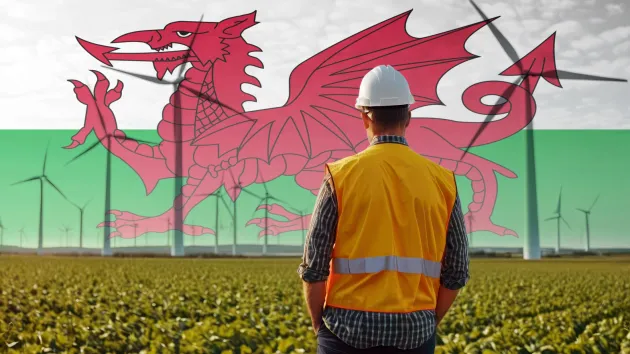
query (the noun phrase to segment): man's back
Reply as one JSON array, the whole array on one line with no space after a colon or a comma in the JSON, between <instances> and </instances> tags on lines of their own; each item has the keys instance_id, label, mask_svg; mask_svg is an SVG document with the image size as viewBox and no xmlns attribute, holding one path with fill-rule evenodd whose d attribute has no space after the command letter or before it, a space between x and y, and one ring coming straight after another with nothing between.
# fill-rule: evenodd
<instances>
[{"instance_id":1,"label":"man's back","mask_svg":"<svg viewBox=\"0 0 630 354\"><path fill-rule=\"evenodd\" d=\"M340 160L335 164L330 164L332 169L337 168L338 176L344 175L343 186L333 178L324 180L313 217L312 226L307 239L304 261L299 270L303 280L313 282L328 279L328 288L336 282L334 273L328 278L330 260L341 255L338 236L340 232L351 240L345 245L353 245L360 223L356 221L366 217L367 213L362 211L371 209L376 221L369 226L370 233L377 242L361 242L362 246L383 252L384 240L393 240L392 227L426 227L427 221L412 221L408 213L394 211L414 210L423 211L422 216L432 207L434 214L444 216L447 209L453 210L452 215L439 225L435 223L434 233L444 235L445 243L441 250L446 251L443 258L449 263L442 266L434 282L454 288L462 287L468 279L466 238L461 211L454 183L449 188L446 181L454 179L452 172L415 153L406 146L406 140L401 137L379 136L372 141L372 146L359 154ZM434 334L436 318L434 310L428 309L406 312L365 311L349 305L336 307L328 304L325 309L323 317L327 328L339 338L356 348L367 348L377 346L390 346L406 349L416 348ZM340 298L351 297L350 303L357 304L369 297L362 291L346 291ZM416 247L407 246L400 249L401 255L412 249L421 250L425 243L432 242L430 237L416 237ZM381 304L393 302L386 295L401 286L398 284L378 293ZM444 207L448 202L443 189L454 192L451 207ZM350 195L356 198L352 204L343 201ZM390 183L400 179L401 174L405 176L405 183ZM422 301L427 302L436 295L432 292ZM414 290L421 288L416 280ZM441 249L435 246L426 248ZM442 259L441 254L435 258Z\"/></svg>"}]
</instances>

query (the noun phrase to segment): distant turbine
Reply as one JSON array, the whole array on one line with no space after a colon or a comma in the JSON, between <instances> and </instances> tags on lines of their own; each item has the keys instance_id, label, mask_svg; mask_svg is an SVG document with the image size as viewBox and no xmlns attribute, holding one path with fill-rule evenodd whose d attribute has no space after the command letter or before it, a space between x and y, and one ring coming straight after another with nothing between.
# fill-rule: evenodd
<instances>
[{"instance_id":1,"label":"distant turbine","mask_svg":"<svg viewBox=\"0 0 630 354\"><path fill-rule=\"evenodd\" d=\"M70 202L73 206L79 210L79 248L83 250L83 243L84 235L83 231L84 219L84 211L87 206L91 200L87 202L81 207L76 204L72 202Z\"/></svg>"},{"instance_id":2,"label":"distant turbine","mask_svg":"<svg viewBox=\"0 0 630 354\"><path fill-rule=\"evenodd\" d=\"M59 229L61 231L65 233L66 247L69 247L69 231L72 230L69 226L65 226Z\"/></svg>"},{"instance_id":3,"label":"distant turbine","mask_svg":"<svg viewBox=\"0 0 630 354\"><path fill-rule=\"evenodd\" d=\"M266 255L268 251L268 241L269 229L268 225L269 215L269 200L275 200L284 204L288 204L284 201L270 194L266 185L264 177L261 171L261 175L263 183L262 184L264 188L265 192L264 196L260 196L246 190L243 191L255 197L260 199L258 203L264 203L255 209L254 213L262 208L265 210L264 218L265 222L264 224L264 228L259 234L259 238L261 234L264 235L264 241L262 253ZM248 225L253 222L250 221L246 224ZM275 236L278 237L278 235Z\"/></svg>"},{"instance_id":4,"label":"distant turbine","mask_svg":"<svg viewBox=\"0 0 630 354\"><path fill-rule=\"evenodd\" d=\"M555 253L559 255L561 247L560 234L560 220L561 220L571 229L570 225L567 222L563 217L561 213L561 198L562 188L561 186L560 190L557 207L555 213L556 215L552 217L546 219L545 221L553 220L557 220L557 237L556 244Z\"/></svg>"},{"instance_id":5,"label":"distant turbine","mask_svg":"<svg viewBox=\"0 0 630 354\"><path fill-rule=\"evenodd\" d=\"M585 250L587 253L590 249L590 232L589 217L592 209L599 198L599 194L593 202L589 209L585 210L584 209L576 208L578 210L584 213L585 214L586 230L586 239Z\"/></svg>"},{"instance_id":6,"label":"distant turbine","mask_svg":"<svg viewBox=\"0 0 630 354\"><path fill-rule=\"evenodd\" d=\"M134 223L133 225L134 233L134 248L137 247L137 229L139 225L138 223Z\"/></svg>"},{"instance_id":7,"label":"distant turbine","mask_svg":"<svg viewBox=\"0 0 630 354\"><path fill-rule=\"evenodd\" d=\"M243 188L240 181L240 177L238 181L234 178L231 168L228 170L230 174L234 184L232 188L235 192L235 197L233 201L233 210L232 214L233 224L233 234L232 255L234 256L236 255L237 237L237 201L239 193L235 191L240 190L242 192Z\"/></svg>"},{"instance_id":8,"label":"distant turbine","mask_svg":"<svg viewBox=\"0 0 630 354\"><path fill-rule=\"evenodd\" d=\"M23 248L24 229L24 227L23 227L18 230L18 231L20 235L20 248Z\"/></svg>"},{"instance_id":9,"label":"distant turbine","mask_svg":"<svg viewBox=\"0 0 630 354\"><path fill-rule=\"evenodd\" d=\"M66 196L62 193L60 189L50 180L46 174L46 163L47 161L48 147L45 152L42 169L41 175L36 176L17 182L12 185L16 185L34 181L40 181L40 198L39 221L38 246L37 250L37 254L41 255L43 251L43 228L44 212L43 208L44 204L44 184L47 183L57 191L63 198L67 200Z\"/></svg>"},{"instance_id":10,"label":"distant turbine","mask_svg":"<svg viewBox=\"0 0 630 354\"><path fill-rule=\"evenodd\" d=\"M215 254L218 254L218 247L219 229L223 229L223 225L219 226L219 201L221 201L228 211L228 212L232 218L232 214L229 207L227 203L223 197L219 189L214 192L205 196L211 197L215 197L215 236L215 241L214 250ZM222 178L221 184L222 186L224 182L224 178Z\"/></svg>"},{"instance_id":11,"label":"distant turbine","mask_svg":"<svg viewBox=\"0 0 630 354\"><path fill-rule=\"evenodd\" d=\"M3 224L2 223L1 218L0 220L0 246L4 246L4 233L5 229Z\"/></svg>"}]
</instances>

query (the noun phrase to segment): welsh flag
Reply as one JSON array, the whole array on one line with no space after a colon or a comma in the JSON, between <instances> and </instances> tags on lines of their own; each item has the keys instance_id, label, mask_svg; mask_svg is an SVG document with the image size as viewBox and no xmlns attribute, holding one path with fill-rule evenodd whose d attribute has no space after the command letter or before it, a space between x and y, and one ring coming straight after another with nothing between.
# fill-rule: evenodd
<instances>
[{"instance_id":1,"label":"welsh flag","mask_svg":"<svg viewBox=\"0 0 630 354\"><path fill-rule=\"evenodd\" d=\"M127 0L98 7L70 2L3 2L1 74L6 88L0 96L3 118L0 122L3 171L0 175L2 248L88 250L111 254L111 249L137 247L181 255L190 250L230 253L301 253L326 163L359 152L369 144L354 104L362 76L378 64L392 65L407 77L416 102L406 137L415 151L455 172L472 248L563 250L630 247L625 215L630 197L628 185L630 128L629 108L630 34L623 7L587 1L578 6L564 1L540 8L526 2L464 1L329 2L297 1L286 2L224 1L183 5L174 1L146 5Z\"/></svg>"}]
</instances>

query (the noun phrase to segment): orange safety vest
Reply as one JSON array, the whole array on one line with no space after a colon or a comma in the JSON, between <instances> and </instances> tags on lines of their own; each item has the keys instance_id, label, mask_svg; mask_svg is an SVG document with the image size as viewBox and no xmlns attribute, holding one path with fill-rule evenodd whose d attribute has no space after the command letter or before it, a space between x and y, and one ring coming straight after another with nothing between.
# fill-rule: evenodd
<instances>
[{"instance_id":1,"label":"orange safety vest","mask_svg":"<svg viewBox=\"0 0 630 354\"><path fill-rule=\"evenodd\" d=\"M325 306L365 311L397 313L404 313L435 308L440 282L441 262L445 247L448 224L456 196L456 186L454 173L414 152L410 147L400 144L389 143L374 145L355 155L327 164L337 199L339 216L335 243L332 254L331 273L328 279Z\"/></svg>"}]
</instances>

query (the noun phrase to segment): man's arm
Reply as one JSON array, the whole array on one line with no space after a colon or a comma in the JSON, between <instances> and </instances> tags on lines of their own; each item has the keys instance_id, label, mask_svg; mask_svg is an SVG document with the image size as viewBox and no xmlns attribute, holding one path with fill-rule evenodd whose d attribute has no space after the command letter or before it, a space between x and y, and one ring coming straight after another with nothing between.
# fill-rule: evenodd
<instances>
[{"instance_id":1,"label":"man's arm","mask_svg":"<svg viewBox=\"0 0 630 354\"><path fill-rule=\"evenodd\" d=\"M317 332L321 323L326 289L326 283L330 270L330 262L332 255L332 250L335 240L335 235L338 218L335 196L329 182L331 177L327 176L324 180L319 192L305 242L303 260L298 269L298 273L303 281L303 287L304 295L314 331Z\"/></svg>"},{"instance_id":2,"label":"man's arm","mask_svg":"<svg viewBox=\"0 0 630 354\"><path fill-rule=\"evenodd\" d=\"M440 287L437 298L436 313L437 323L439 324L453 303L459 291L468 281L470 277L469 270L468 242L464 219L459 196L457 194L455 203L451 213L447 234L445 253L442 262L442 268L440 282Z\"/></svg>"}]
</instances>

